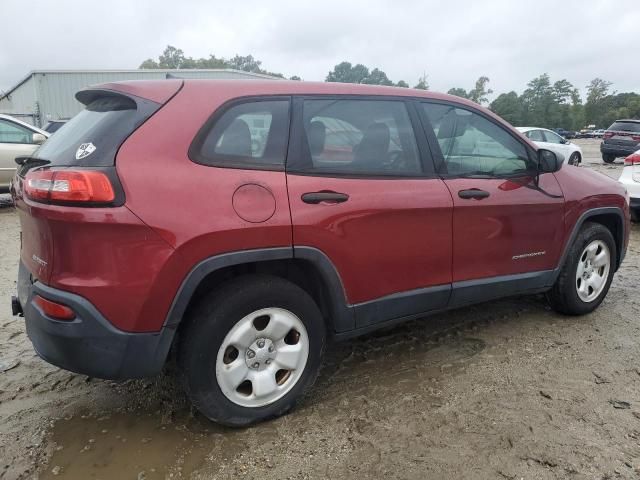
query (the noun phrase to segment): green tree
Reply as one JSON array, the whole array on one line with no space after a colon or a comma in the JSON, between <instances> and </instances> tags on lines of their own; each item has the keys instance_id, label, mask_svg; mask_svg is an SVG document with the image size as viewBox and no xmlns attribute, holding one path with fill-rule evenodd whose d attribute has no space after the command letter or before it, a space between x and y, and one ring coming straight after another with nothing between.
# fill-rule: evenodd
<instances>
[{"instance_id":1,"label":"green tree","mask_svg":"<svg viewBox=\"0 0 640 480\"><path fill-rule=\"evenodd\" d=\"M596 78L591 81L587 87L587 100L585 104L585 113L587 124L594 124L599 127L605 123L605 118L607 107L606 102L606 98L609 94L609 90L612 84L611 82L598 78Z\"/></svg>"},{"instance_id":2,"label":"green tree","mask_svg":"<svg viewBox=\"0 0 640 480\"><path fill-rule=\"evenodd\" d=\"M390 86L394 83L387 77L386 73L382 71L375 67L366 78L361 82L365 84L378 85L385 85Z\"/></svg>"},{"instance_id":3,"label":"green tree","mask_svg":"<svg viewBox=\"0 0 640 480\"><path fill-rule=\"evenodd\" d=\"M523 125L523 107L522 100L514 90L510 92L501 94L491 103L489 108L495 113L513 125L518 126Z\"/></svg>"},{"instance_id":4,"label":"green tree","mask_svg":"<svg viewBox=\"0 0 640 480\"><path fill-rule=\"evenodd\" d=\"M360 63L354 66L349 62L345 61L336 65L332 71L327 74L326 81L329 82L356 83L362 83L369 75L369 69Z\"/></svg>"},{"instance_id":5,"label":"green tree","mask_svg":"<svg viewBox=\"0 0 640 480\"><path fill-rule=\"evenodd\" d=\"M185 61L184 53L181 49L168 45L163 54L159 56L159 63L158 61L159 68L172 69L177 69L181 68Z\"/></svg>"},{"instance_id":6,"label":"green tree","mask_svg":"<svg viewBox=\"0 0 640 480\"><path fill-rule=\"evenodd\" d=\"M296 76L298 75L294 75L289 78L290 80L299 81L303 80L300 78L302 77Z\"/></svg>"},{"instance_id":7,"label":"green tree","mask_svg":"<svg viewBox=\"0 0 640 480\"><path fill-rule=\"evenodd\" d=\"M430 86L427 80L427 76L428 75L424 74L418 79L418 83L413 87L414 89L429 90Z\"/></svg>"},{"instance_id":8,"label":"green tree","mask_svg":"<svg viewBox=\"0 0 640 480\"><path fill-rule=\"evenodd\" d=\"M405 88L409 88L409 84L403 80L401 80L396 83L397 88L398 87Z\"/></svg>"},{"instance_id":9,"label":"green tree","mask_svg":"<svg viewBox=\"0 0 640 480\"><path fill-rule=\"evenodd\" d=\"M139 69L156 69L160 68L157 62L150 58L140 64Z\"/></svg>"},{"instance_id":10,"label":"green tree","mask_svg":"<svg viewBox=\"0 0 640 480\"><path fill-rule=\"evenodd\" d=\"M487 88L487 84L489 83L490 79L485 76L481 76L477 80L473 89L468 92L468 98L473 101L481 105L488 102L488 96L494 91Z\"/></svg>"},{"instance_id":11,"label":"green tree","mask_svg":"<svg viewBox=\"0 0 640 480\"><path fill-rule=\"evenodd\" d=\"M468 95L467 91L463 88L458 87L454 87L454 88L449 89L447 93L450 95L452 95L467 99L469 98Z\"/></svg>"}]
</instances>

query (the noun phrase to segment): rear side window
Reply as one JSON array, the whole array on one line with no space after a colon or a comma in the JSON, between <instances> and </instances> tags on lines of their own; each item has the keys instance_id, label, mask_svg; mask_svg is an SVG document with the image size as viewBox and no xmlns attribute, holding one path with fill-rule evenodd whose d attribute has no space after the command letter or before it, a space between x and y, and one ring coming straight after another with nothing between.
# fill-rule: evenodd
<instances>
[{"instance_id":1,"label":"rear side window","mask_svg":"<svg viewBox=\"0 0 640 480\"><path fill-rule=\"evenodd\" d=\"M284 165L288 140L289 120L289 99L279 99L277 100L253 101L243 103L230 107L220 116L214 118L210 125L206 125L196 138L190 150L190 157L198 163L215 166L242 168L284 169Z\"/></svg>"},{"instance_id":2,"label":"rear side window","mask_svg":"<svg viewBox=\"0 0 640 480\"><path fill-rule=\"evenodd\" d=\"M405 103L401 101L375 100L319 100L313 99L303 101L303 135L301 152L298 158L292 159L288 167L290 171L311 172L321 174L344 174L394 176L409 176L421 174L422 168L415 137Z\"/></svg>"},{"instance_id":3,"label":"rear side window","mask_svg":"<svg viewBox=\"0 0 640 480\"><path fill-rule=\"evenodd\" d=\"M525 133L526 136L533 141L545 142L545 139L541 130L532 130Z\"/></svg>"},{"instance_id":4,"label":"rear side window","mask_svg":"<svg viewBox=\"0 0 640 480\"><path fill-rule=\"evenodd\" d=\"M0 119L0 143L23 144L32 144L33 132L27 128L7 120Z\"/></svg>"},{"instance_id":5,"label":"rear side window","mask_svg":"<svg viewBox=\"0 0 640 480\"><path fill-rule=\"evenodd\" d=\"M561 144L562 142L562 136L561 138L558 134L548 131L543 131L547 143Z\"/></svg>"},{"instance_id":6,"label":"rear side window","mask_svg":"<svg viewBox=\"0 0 640 480\"><path fill-rule=\"evenodd\" d=\"M608 130L629 132L636 133L640 133L640 122L632 122L616 121L610 126Z\"/></svg>"},{"instance_id":7,"label":"rear side window","mask_svg":"<svg viewBox=\"0 0 640 480\"><path fill-rule=\"evenodd\" d=\"M79 100L86 99L86 108L66 123L37 150L33 157L49 161L53 166L114 166L116 154L120 146L129 135L161 106L153 101L105 92L84 92L79 93Z\"/></svg>"}]
</instances>

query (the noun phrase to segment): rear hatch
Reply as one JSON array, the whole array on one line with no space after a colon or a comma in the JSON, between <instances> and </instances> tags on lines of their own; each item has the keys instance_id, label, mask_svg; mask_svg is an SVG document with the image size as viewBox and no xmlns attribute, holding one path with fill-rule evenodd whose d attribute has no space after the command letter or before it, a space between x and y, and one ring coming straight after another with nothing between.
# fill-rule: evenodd
<instances>
[{"instance_id":1,"label":"rear hatch","mask_svg":"<svg viewBox=\"0 0 640 480\"><path fill-rule=\"evenodd\" d=\"M640 147L640 121L630 121L620 120L613 123L605 133L604 136L604 142L608 144L620 146L631 149Z\"/></svg>"},{"instance_id":2,"label":"rear hatch","mask_svg":"<svg viewBox=\"0 0 640 480\"><path fill-rule=\"evenodd\" d=\"M77 100L86 105L84 109L64 125L31 156L15 160L21 164L14 179L12 191L21 222L21 260L31 273L32 277L46 284L50 282L56 259L56 253L64 250L77 239L87 238L87 229L92 230L94 235L101 235L97 224L91 225L91 219L109 218L109 214L105 215L105 208L112 212L124 204L124 194L117 176L115 166L116 155L123 142L164 104L177 93L182 85L181 80L167 80L151 85L145 99L145 82L127 82L104 85L80 91L76 95ZM79 174L82 181L82 175L95 175L112 189L112 197L97 198L64 196L74 185L75 178L70 176ZM92 188L91 176L85 186Z\"/></svg>"}]
</instances>

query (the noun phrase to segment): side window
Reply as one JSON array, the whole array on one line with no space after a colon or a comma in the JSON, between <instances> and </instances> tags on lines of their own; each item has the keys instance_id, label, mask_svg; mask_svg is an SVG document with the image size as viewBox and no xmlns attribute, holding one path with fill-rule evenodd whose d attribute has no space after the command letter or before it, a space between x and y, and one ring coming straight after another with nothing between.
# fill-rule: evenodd
<instances>
[{"instance_id":1,"label":"side window","mask_svg":"<svg viewBox=\"0 0 640 480\"><path fill-rule=\"evenodd\" d=\"M504 129L478 114L468 110L448 105L423 103L423 109L432 126L445 162L447 174L456 175L488 175L493 176L510 175L522 173L528 170L529 162L526 148Z\"/></svg>"},{"instance_id":2,"label":"side window","mask_svg":"<svg viewBox=\"0 0 640 480\"><path fill-rule=\"evenodd\" d=\"M545 142L546 141L541 130L531 130L525 133L525 135L530 139L533 141Z\"/></svg>"},{"instance_id":3,"label":"side window","mask_svg":"<svg viewBox=\"0 0 640 480\"><path fill-rule=\"evenodd\" d=\"M33 132L27 128L9 121L4 120L0 120L0 143L25 144L33 144Z\"/></svg>"},{"instance_id":4,"label":"side window","mask_svg":"<svg viewBox=\"0 0 640 480\"><path fill-rule=\"evenodd\" d=\"M542 131L545 137L546 141L546 142L550 143L559 144L562 142L562 138L558 135L550 131Z\"/></svg>"},{"instance_id":5,"label":"side window","mask_svg":"<svg viewBox=\"0 0 640 480\"><path fill-rule=\"evenodd\" d=\"M206 165L227 166L242 168L282 168L285 161L289 123L289 100L268 100L243 103L233 106L223 113L207 131L199 133L189 151L193 160Z\"/></svg>"},{"instance_id":6,"label":"side window","mask_svg":"<svg viewBox=\"0 0 640 480\"><path fill-rule=\"evenodd\" d=\"M310 171L317 173L406 176L421 174L422 169L414 132L405 104L401 101L378 100L327 100L303 100L303 136L301 158L293 159L289 166L289 170Z\"/></svg>"}]
</instances>

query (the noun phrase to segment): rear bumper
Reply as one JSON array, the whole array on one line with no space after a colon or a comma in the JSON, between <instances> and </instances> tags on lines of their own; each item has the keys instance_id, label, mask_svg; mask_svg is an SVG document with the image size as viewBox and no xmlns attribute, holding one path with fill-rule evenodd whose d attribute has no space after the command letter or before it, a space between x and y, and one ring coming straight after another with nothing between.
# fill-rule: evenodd
<instances>
[{"instance_id":1,"label":"rear bumper","mask_svg":"<svg viewBox=\"0 0 640 480\"><path fill-rule=\"evenodd\" d=\"M38 355L46 361L61 368L94 377L108 379L119 379L136 378L154 375L160 372L165 362L175 331L167 328L157 333L129 333L115 328L89 301L77 295L49 287L37 281L32 282L30 273L21 262L19 269L18 290L18 298L24 313L27 333ZM47 316L33 301L35 293L50 300L62 303L73 309L77 317L71 321L58 321Z\"/></svg>"},{"instance_id":2,"label":"rear bumper","mask_svg":"<svg viewBox=\"0 0 640 480\"><path fill-rule=\"evenodd\" d=\"M609 144L602 142L600 145L600 149L601 153L610 155L614 155L617 157L624 157L628 156L632 154L638 150L638 146L626 146Z\"/></svg>"}]
</instances>

